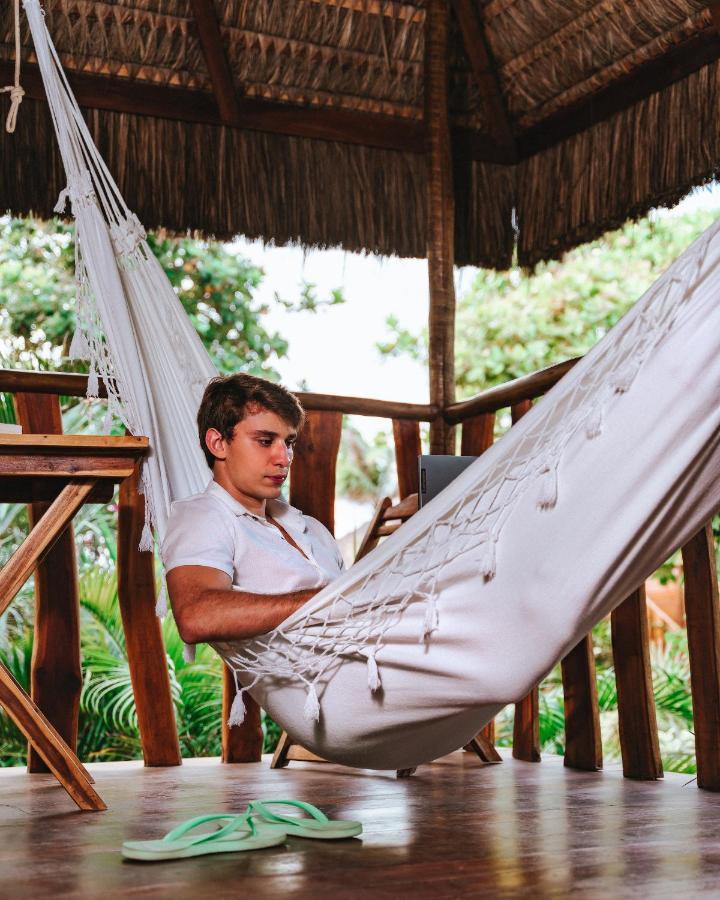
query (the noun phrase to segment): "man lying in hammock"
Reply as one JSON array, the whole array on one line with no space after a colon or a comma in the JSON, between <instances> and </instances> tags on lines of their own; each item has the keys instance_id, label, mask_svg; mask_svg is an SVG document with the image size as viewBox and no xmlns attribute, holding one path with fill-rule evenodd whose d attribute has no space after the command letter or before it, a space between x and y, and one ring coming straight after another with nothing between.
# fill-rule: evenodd
<instances>
[{"instance_id":1,"label":"man lying in hammock","mask_svg":"<svg viewBox=\"0 0 720 900\"><path fill-rule=\"evenodd\" d=\"M180 635L186 643L247 639L273 630L342 571L343 561L334 538L322 524L279 499L282 486L288 476L295 442L305 414L296 398L283 387L248 374L213 379L206 388L198 414L199 440L213 476L205 492L173 503L162 550L171 604Z\"/></svg>"}]
</instances>

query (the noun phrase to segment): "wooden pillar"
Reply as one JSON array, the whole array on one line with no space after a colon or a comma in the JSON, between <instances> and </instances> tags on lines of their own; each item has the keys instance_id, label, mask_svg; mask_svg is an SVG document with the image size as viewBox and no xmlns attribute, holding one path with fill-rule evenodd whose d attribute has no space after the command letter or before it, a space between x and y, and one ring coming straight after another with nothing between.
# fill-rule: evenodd
<instances>
[{"instance_id":1,"label":"wooden pillar","mask_svg":"<svg viewBox=\"0 0 720 900\"><path fill-rule=\"evenodd\" d=\"M515 705L515 711L513 735L513 757L524 761L537 762L541 760L539 733L539 688L535 686L530 693ZM523 400L511 407L511 415L513 425L532 408L532 400Z\"/></svg>"},{"instance_id":2,"label":"wooden pillar","mask_svg":"<svg viewBox=\"0 0 720 900\"><path fill-rule=\"evenodd\" d=\"M337 457L340 443L342 424L342 414L337 412L309 411L297 442L290 480L290 503L305 513L321 521L330 531L334 532L334 511Z\"/></svg>"},{"instance_id":3,"label":"wooden pillar","mask_svg":"<svg viewBox=\"0 0 720 900\"><path fill-rule=\"evenodd\" d=\"M562 675L564 698L565 733L566 739L564 761L565 766L581 770L592 771L602 768L602 743L593 645L592 636L588 633L562 661Z\"/></svg>"},{"instance_id":4,"label":"wooden pillar","mask_svg":"<svg viewBox=\"0 0 720 900\"><path fill-rule=\"evenodd\" d=\"M470 456L475 455L480 455L494 443L494 429L496 414L493 412L476 415L463 421L461 437L461 454ZM480 732L480 738L493 744L495 740L495 722L493 718Z\"/></svg>"},{"instance_id":5,"label":"wooden pillar","mask_svg":"<svg viewBox=\"0 0 720 900\"><path fill-rule=\"evenodd\" d=\"M419 488L418 457L421 453L421 447L419 422L411 420L394 419L392 423L395 449L399 496L401 501L413 493L418 494Z\"/></svg>"},{"instance_id":6,"label":"wooden pillar","mask_svg":"<svg viewBox=\"0 0 720 900\"><path fill-rule=\"evenodd\" d=\"M711 526L709 523L682 548L685 580L685 603L691 678L698 787L715 791L720 790L720 613L715 555L715 544Z\"/></svg>"},{"instance_id":7,"label":"wooden pillar","mask_svg":"<svg viewBox=\"0 0 720 900\"><path fill-rule=\"evenodd\" d=\"M619 731L624 777L642 780L654 780L662 777L663 773L659 747L649 651L647 612L644 584L613 611L611 617L612 645L617 687Z\"/></svg>"},{"instance_id":8,"label":"wooden pillar","mask_svg":"<svg viewBox=\"0 0 720 900\"><path fill-rule=\"evenodd\" d=\"M31 668L31 698L72 750L76 749L82 679L79 626L79 603L76 558L73 527L68 525L37 568L35 575L35 606L33 648ZM62 419L58 396L50 394L33 394L17 393L14 398L17 419L25 433L46 434L62 434ZM33 773L50 771L34 747L30 744L28 752L28 770ZM37 502L29 506L30 526L34 526L48 507L49 503Z\"/></svg>"},{"instance_id":9,"label":"wooden pillar","mask_svg":"<svg viewBox=\"0 0 720 900\"><path fill-rule=\"evenodd\" d=\"M139 552L138 547L144 522L144 499L138 491L139 477L137 467L134 474L121 483L119 491L117 570L118 574L118 599L125 635L126 647L145 765L150 766L181 765L181 757L160 620L155 613L156 593L153 551Z\"/></svg>"},{"instance_id":10,"label":"wooden pillar","mask_svg":"<svg viewBox=\"0 0 720 900\"><path fill-rule=\"evenodd\" d=\"M454 269L454 201L452 177L452 160L448 103L448 51L449 9L447 0L427 0L425 27L425 122L427 157L427 191L426 196L427 246L429 285L429 359L430 403L441 409L455 401L454 347L455 312ZM430 453L455 453L455 429L440 416L430 425Z\"/></svg>"}]
</instances>

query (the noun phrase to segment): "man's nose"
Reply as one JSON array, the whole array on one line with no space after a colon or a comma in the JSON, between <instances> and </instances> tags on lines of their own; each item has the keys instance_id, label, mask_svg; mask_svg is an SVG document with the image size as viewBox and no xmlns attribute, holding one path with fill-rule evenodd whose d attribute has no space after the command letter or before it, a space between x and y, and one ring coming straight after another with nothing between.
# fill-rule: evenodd
<instances>
[{"instance_id":1,"label":"man's nose","mask_svg":"<svg viewBox=\"0 0 720 900\"><path fill-rule=\"evenodd\" d=\"M279 466L288 467L291 459L291 451L284 442L278 442L275 447L273 459L274 464Z\"/></svg>"}]
</instances>

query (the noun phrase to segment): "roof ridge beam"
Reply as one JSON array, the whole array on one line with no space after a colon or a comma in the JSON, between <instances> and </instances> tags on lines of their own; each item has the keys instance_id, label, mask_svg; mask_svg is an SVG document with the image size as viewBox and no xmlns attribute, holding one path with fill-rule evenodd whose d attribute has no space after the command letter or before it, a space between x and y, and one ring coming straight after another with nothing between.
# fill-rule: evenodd
<instances>
[{"instance_id":1,"label":"roof ridge beam","mask_svg":"<svg viewBox=\"0 0 720 900\"><path fill-rule=\"evenodd\" d=\"M507 163L517 160L517 145L511 126L509 115L504 103L501 86L492 55L485 33L483 24L470 0L450 0L460 28L466 57L470 65L476 85L485 104L488 116L488 124L495 139L507 156Z\"/></svg>"},{"instance_id":2,"label":"roof ridge beam","mask_svg":"<svg viewBox=\"0 0 720 900\"><path fill-rule=\"evenodd\" d=\"M241 123L241 115L231 69L225 49L213 0L190 0L196 27L213 88L214 94L223 124L238 127Z\"/></svg>"}]
</instances>

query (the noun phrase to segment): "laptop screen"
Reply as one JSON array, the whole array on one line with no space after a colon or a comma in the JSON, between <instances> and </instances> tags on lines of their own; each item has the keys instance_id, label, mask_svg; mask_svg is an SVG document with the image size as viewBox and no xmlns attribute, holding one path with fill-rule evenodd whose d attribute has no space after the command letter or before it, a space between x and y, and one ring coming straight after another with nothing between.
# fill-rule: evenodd
<instances>
[{"instance_id":1,"label":"laptop screen","mask_svg":"<svg viewBox=\"0 0 720 900\"><path fill-rule=\"evenodd\" d=\"M434 455L422 455L418 457L419 473L419 507L423 506L436 496L446 487L472 463L479 457L475 456Z\"/></svg>"}]
</instances>

